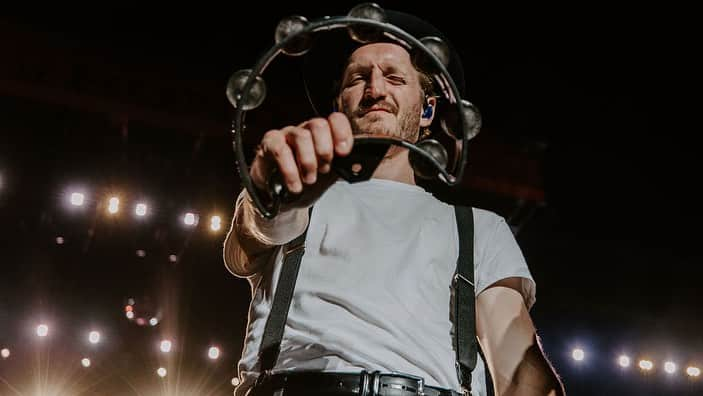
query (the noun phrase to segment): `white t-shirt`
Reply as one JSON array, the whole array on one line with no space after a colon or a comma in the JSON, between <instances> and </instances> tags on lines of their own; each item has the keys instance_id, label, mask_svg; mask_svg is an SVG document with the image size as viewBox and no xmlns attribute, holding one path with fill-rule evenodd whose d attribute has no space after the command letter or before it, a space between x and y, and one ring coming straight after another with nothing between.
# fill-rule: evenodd
<instances>
[{"instance_id":1,"label":"white t-shirt","mask_svg":"<svg viewBox=\"0 0 703 396\"><path fill-rule=\"evenodd\" d=\"M362 371L402 372L423 377L427 385L459 390L453 345L453 329L450 310L451 285L458 255L458 236L454 208L440 201L419 186L379 179L356 183L336 182L314 205L305 244L305 249L283 337L280 354L274 370ZM518 245L504 219L495 213L474 208L474 251L476 295L494 282L509 277L521 277L527 305L531 307L535 300L535 284ZM235 391L235 396L243 395L258 377L258 351L271 304L283 257L279 248L262 273L249 278L253 292L243 353L238 365L240 384ZM485 395L484 366L480 358L471 378L474 395Z\"/></svg>"}]
</instances>

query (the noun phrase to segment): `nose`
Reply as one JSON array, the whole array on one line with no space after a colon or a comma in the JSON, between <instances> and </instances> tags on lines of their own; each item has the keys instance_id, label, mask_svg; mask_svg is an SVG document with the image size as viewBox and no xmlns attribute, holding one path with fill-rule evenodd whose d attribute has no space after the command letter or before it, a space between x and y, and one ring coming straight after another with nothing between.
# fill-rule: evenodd
<instances>
[{"instance_id":1,"label":"nose","mask_svg":"<svg viewBox=\"0 0 703 396\"><path fill-rule=\"evenodd\" d=\"M375 99L381 98L386 96L387 92L386 88L386 83L385 78L382 71L378 67L374 67L371 72L366 89L365 96Z\"/></svg>"}]
</instances>

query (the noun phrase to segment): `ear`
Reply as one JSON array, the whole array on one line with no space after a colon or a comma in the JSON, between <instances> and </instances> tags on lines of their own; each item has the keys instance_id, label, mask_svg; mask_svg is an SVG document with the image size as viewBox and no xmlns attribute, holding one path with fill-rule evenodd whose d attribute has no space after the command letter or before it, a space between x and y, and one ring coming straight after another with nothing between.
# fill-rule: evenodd
<instances>
[{"instance_id":1,"label":"ear","mask_svg":"<svg viewBox=\"0 0 703 396\"><path fill-rule=\"evenodd\" d=\"M434 118L437 101L435 97L429 96L426 101L426 103L422 111L420 123L420 127L427 127L431 125Z\"/></svg>"}]
</instances>

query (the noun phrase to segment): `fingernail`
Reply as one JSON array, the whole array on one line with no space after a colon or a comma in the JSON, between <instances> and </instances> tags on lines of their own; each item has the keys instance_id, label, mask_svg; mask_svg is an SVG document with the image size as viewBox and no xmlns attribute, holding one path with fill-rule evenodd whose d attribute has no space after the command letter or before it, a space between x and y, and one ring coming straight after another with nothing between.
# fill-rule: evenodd
<instances>
[{"instance_id":1,"label":"fingernail","mask_svg":"<svg viewBox=\"0 0 703 396\"><path fill-rule=\"evenodd\" d=\"M341 141L338 146L339 148L340 149L346 151L348 147L348 145L347 141Z\"/></svg>"}]
</instances>

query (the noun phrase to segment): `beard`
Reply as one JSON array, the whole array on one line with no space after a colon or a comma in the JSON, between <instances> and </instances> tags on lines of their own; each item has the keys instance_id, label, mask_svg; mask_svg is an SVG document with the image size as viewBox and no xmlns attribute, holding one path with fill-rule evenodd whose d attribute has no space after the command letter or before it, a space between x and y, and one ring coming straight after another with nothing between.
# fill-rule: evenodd
<instances>
[{"instance_id":1,"label":"beard","mask_svg":"<svg viewBox=\"0 0 703 396\"><path fill-rule=\"evenodd\" d=\"M403 111L397 111L397 107L389 105L382 107L389 110L389 113L381 112L374 112L363 114L364 108L360 108L356 110L350 110L345 108L344 112L350 121L353 135L364 134L380 135L398 138L415 143L419 137L420 121L420 109L421 105L418 104ZM396 116L394 121L392 116Z\"/></svg>"}]
</instances>

